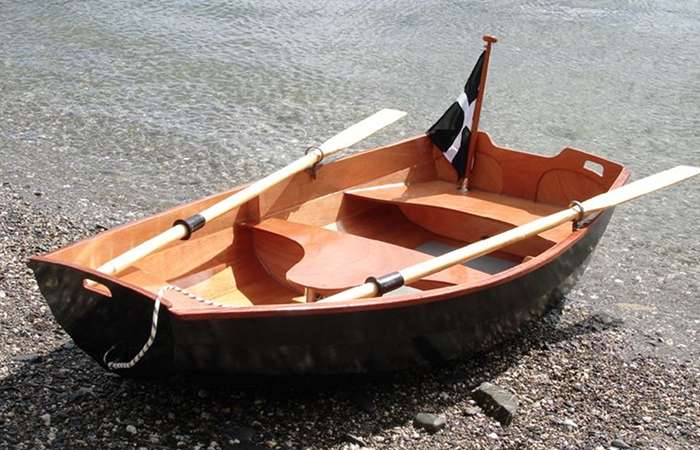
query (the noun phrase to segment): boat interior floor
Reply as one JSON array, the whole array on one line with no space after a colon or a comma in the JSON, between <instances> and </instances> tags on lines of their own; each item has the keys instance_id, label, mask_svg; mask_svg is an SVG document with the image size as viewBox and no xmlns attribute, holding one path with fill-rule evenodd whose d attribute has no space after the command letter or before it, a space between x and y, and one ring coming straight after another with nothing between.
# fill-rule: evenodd
<instances>
[{"instance_id":1,"label":"boat interior floor","mask_svg":"<svg viewBox=\"0 0 700 450\"><path fill-rule=\"evenodd\" d=\"M255 223L237 223L233 229L220 230L199 240L199 246L216 245L221 247L217 255L206 263L168 280L172 284L219 304L242 306L310 302L317 298L361 284L370 276L381 276L558 211L560 207L482 191L459 192L453 182L429 181L412 184L390 184L340 192L333 211L317 212L329 204L320 199ZM566 224L488 255L444 270L419 280L397 294L479 282L493 275L512 268L546 250L571 234L571 224ZM145 273L128 275L144 280Z\"/></svg>"}]
</instances>

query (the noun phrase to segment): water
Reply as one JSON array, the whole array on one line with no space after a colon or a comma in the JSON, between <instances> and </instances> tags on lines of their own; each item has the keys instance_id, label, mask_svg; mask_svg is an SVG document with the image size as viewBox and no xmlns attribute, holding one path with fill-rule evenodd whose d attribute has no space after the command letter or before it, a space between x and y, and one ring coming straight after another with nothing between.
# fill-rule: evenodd
<instances>
[{"instance_id":1,"label":"water","mask_svg":"<svg viewBox=\"0 0 700 450\"><path fill-rule=\"evenodd\" d=\"M418 134L426 130L456 97L482 48L481 34L490 33L502 39L494 48L482 121L497 143L553 156L564 146L578 147L626 164L637 178L679 163L700 164L700 4L697 0L623 1L602 0L530 1L332 1L322 2L257 0L232 2L56 1L3 1L0 5L0 181L43 192L43 201L59 205L66 214L90 218L94 210L131 213L143 215L254 179L300 156L307 145L320 143L344 127L386 106L408 111L408 117L367 141L368 146ZM619 209L577 297L593 289L605 306L618 302L654 304L665 326L692 331L700 321L697 303L700 273L700 181ZM698 340L690 331L682 339ZM656 325L642 321L643 329Z\"/></svg>"},{"instance_id":2,"label":"water","mask_svg":"<svg viewBox=\"0 0 700 450\"><path fill-rule=\"evenodd\" d=\"M319 143L345 126L385 106L407 110L410 116L365 144L388 142L425 131L458 93L482 46L481 35L486 31L502 38L494 49L482 124L501 144L552 155L566 145L580 147L628 164L636 173L645 174L677 162L699 162L700 49L700 2L543 1L435 2L431 4L415 1L330 1L318 6L305 2L87 2L5 1L0 9L0 178L64 197L80 195L82 208L109 203L149 211L248 181L285 164L302 153L306 145Z\"/></svg>"}]
</instances>

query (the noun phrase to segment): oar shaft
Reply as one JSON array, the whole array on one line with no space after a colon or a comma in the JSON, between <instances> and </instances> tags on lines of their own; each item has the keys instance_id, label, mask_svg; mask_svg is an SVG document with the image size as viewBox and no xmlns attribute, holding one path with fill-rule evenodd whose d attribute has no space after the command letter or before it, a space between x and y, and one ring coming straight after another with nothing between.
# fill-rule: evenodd
<instances>
[{"instance_id":1,"label":"oar shaft","mask_svg":"<svg viewBox=\"0 0 700 450\"><path fill-rule=\"evenodd\" d=\"M322 158L320 151L314 149L306 155L281 169L251 184L244 189L217 203L199 213L208 222L237 207L258 196L272 186L312 166Z\"/></svg>"},{"instance_id":2,"label":"oar shaft","mask_svg":"<svg viewBox=\"0 0 700 450\"><path fill-rule=\"evenodd\" d=\"M311 150L308 154L283 168L261 179L250 185L245 189L216 204L201 212L200 215L209 221L256 197L270 187L297 173L309 168L326 157L346 148L371 135L404 116L406 112L390 109L384 109L355 124Z\"/></svg>"},{"instance_id":3,"label":"oar shaft","mask_svg":"<svg viewBox=\"0 0 700 450\"><path fill-rule=\"evenodd\" d=\"M577 209L571 208L536 220L491 237L405 268L398 271L404 281L404 285L410 284L427 276L457 264L463 263L487 254L511 244L535 235L576 218L579 213ZM318 302L335 302L376 296L379 292L377 283L369 282L320 300Z\"/></svg>"},{"instance_id":4,"label":"oar shaft","mask_svg":"<svg viewBox=\"0 0 700 450\"><path fill-rule=\"evenodd\" d=\"M318 302L335 302L376 296L401 286L408 284L457 264L465 262L490 253L514 243L528 238L584 215L616 206L700 174L700 168L689 166L678 166L594 197L562 211L549 215L499 234L403 269L395 273L383 277L375 278L376 282L369 282L323 299ZM391 287L385 286L380 289L379 285L383 279L393 280ZM395 283L396 279L402 280L402 283Z\"/></svg>"},{"instance_id":5,"label":"oar shaft","mask_svg":"<svg viewBox=\"0 0 700 450\"><path fill-rule=\"evenodd\" d=\"M253 183L246 188L213 205L199 213L206 223L218 217L256 197L271 186L280 182L298 172L310 167L321 159L321 153L315 150L287 166ZM178 223L168 230L140 244L101 266L96 270L108 274L116 274L148 255L162 248L171 243L186 237L189 233L187 227Z\"/></svg>"},{"instance_id":6,"label":"oar shaft","mask_svg":"<svg viewBox=\"0 0 700 450\"><path fill-rule=\"evenodd\" d=\"M403 269L399 271L405 281L405 284L410 284L428 275L444 269L485 255L514 243L531 237L576 218L578 214L577 210L570 208L536 220L466 246Z\"/></svg>"},{"instance_id":7,"label":"oar shaft","mask_svg":"<svg viewBox=\"0 0 700 450\"><path fill-rule=\"evenodd\" d=\"M179 240L186 236L188 232L187 228L183 225L178 224L166 231L144 242L111 260L99 267L97 271L102 272L109 275L119 273L134 263L151 253L154 252L172 242Z\"/></svg>"},{"instance_id":8,"label":"oar shaft","mask_svg":"<svg viewBox=\"0 0 700 450\"><path fill-rule=\"evenodd\" d=\"M682 165L654 174L605 193L596 196L583 202L582 205L586 212L590 213L633 200L642 196L659 190L700 174L700 168L692 166Z\"/></svg>"},{"instance_id":9,"label":"oar shaft","mask_svg":"<svg viewBox=\"0 0 700 450\"><path fill-rule=\"evenodd\" d=\"M253 183L244 189L215 204L199 213L206 223L218 217L256 197L270 187L299 172L311 166L322 159L321 152L317 150L313 150L306 155L281 169ZM139 260L171 243L186 237L190 231L183 224L177 224L168 230L140 244L101 266L96 270L108 274L114 274L119 273Z\"/></svg>"},{"instance_id":10,"label":"oar shaft","mask_svg":"<svg viewBox=\"0 0 700 450\"><path fill-rule=\"evenodd\" d=\"M304 156L281 169L253 183L244 189L213 205L188 219L180 220L170 229L144 242L98 267L98 271L112 275L120 272L152 253L175 241L188 237L192 232L200 228L209 222L256 197L271 187L295 174L312 167L326 157L350 146L364 139L406 115L406 112L390 109L384 109L349 127L310 151Z\"/></svg>"}]
</instances>

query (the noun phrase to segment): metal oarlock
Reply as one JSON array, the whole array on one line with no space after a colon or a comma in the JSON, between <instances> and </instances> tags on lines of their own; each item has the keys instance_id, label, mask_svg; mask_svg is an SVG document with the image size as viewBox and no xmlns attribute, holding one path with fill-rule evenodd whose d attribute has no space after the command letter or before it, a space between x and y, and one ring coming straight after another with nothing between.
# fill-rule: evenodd
<instances>
[{"instance_id":1,"label":"metal oarlock","mask_svg":"<svg viewBox=\"0 0 700 450\"><path fill-rule=\"evenodd\" d=\"M570 202L569 207L577 210L577 216L573 222L572 226L574 231L580 229L582 225L581 224L584 218L585 214L585 210L582 204L578 201L575 200Z\"/></svg>"},{"instance_id":2,"label":"metal oarlock","mask_svg":"<svg viewBox=\"0 0 700 450\"><path fill-rule=\"evenodd\" d=\"M317 167L326 156L322 149L317 146L314 145L307 147L304 153L306 155L308 155L310 151L314 150L318 151L320 155L320 159L319 159L308 169L310 174L313 179L316 179L317 175Z\"/></svg>"}]
</instances>

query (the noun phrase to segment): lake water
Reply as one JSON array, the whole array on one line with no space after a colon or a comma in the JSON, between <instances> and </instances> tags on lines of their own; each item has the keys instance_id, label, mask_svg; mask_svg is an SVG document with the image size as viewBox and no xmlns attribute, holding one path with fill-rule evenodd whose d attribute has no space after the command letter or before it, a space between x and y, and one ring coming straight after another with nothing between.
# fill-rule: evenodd
<instances>
[{"instance_id":1,"label":"lake water","mask_svg":"<svg viewBox=\"0 0 700 450\"><path fill-rule=\"evenodd\" d=\"M321 142L339 130L383 107L407 110L407 118L368 141L365 145L383 143L424 132L457 95L482 47L481 35L490 32L502 40L494 47L481 126L499 143L550 155L569 144L628 164L635 174L646 174L674 163L700 163L700 3L696 1L489 1L329 1L317 6L305 1L253 2L32 1L2 2L0 17L0 179L32 187L58 199L78 197L72 207L89 208L94 204L148 211L257 178L301 155L307 145ZM680 190L697 196L697 190L687 187Z\"/></svg>"}]
</instances>

